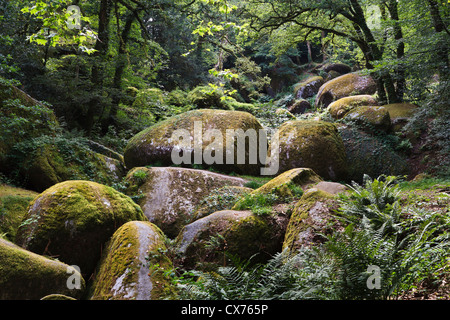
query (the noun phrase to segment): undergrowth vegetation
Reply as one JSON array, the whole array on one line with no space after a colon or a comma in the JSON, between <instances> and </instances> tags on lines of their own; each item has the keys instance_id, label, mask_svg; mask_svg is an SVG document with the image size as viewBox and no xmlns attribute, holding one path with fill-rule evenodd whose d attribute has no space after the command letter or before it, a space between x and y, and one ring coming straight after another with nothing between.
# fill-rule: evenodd
<instances>
[{"instance_id":1,"label":"undergrowth vegetation","mask_svg":"<svg viewBox=\"0 0 450 320\"><path fill-rule=\"evenodd\" d=\"M209 299L213 300L234 299L397 299L425 283L435 287L444 284L450 273L448 252L450 248L449 236L450 214L423 210L418 207L402 207L399 178L390 176L383 176L373 180L366 175L363 184L353 184L350 188L350 192L339 197L340 206L335 216L343 223L344 229L325 236L326 241L320 246L304 247L294 254L284 251L277 254L265 264L253 264L251 260L243 261L230 256L234 265L221 267L212 272L189 271L174 279L180 289L180 296L184 299Z\"/></svg>"}]
</instances>

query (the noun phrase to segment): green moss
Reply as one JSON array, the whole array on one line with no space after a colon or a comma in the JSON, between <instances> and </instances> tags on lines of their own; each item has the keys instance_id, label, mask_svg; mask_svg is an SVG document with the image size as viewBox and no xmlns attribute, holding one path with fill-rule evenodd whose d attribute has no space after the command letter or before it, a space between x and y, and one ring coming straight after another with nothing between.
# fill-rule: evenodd
<instances>
[{"instance_id":1,"label":"green moss","mask_svg":"<svg viewBox=\"0 0 450 320\"><path fill-rule=\"evenodd\" d=\"M115 232L107 248L100 264L98 274L93 284L93 291L91 299L151 299L155 300L167 298L173 296L175 292L173 287L170 283L170 278L165 275L167 271L173 270L173 266L170 260L165 253L167 250L165 243L165 237L161 230L154 225L148 222L130 222L125 224Z\"/></svg>"},{"instance_id":2,"label":"green moss","mask_svg":"<svg viewBox=\"0 0 450 320\"><path fill-rule=\"evenodd\" d=\"M317 174L324 179L339 180L345 177L347 170L347 163L342 139L339 134L334 124L322 121L302 120L290 121L281 126L279 130L279 156L273 160L279 162L279 172L287 171L293 168L310 168Z\"/></svg>"},{"instance_id":3,"label":"green moss","mask_svg":"<svg viewBox=\"0 0 450 320\"><path fill-rule=\"evenodd\" d=\"M124 174L123 166L123 162L119 160L110 158L98 153L91 151L82 139L71 139L61 136L54 137L48 136L41 136L41 137L28 140L16 145L15 152L11 154L15 160L18 173L16 179L31 189L41 192L57 183L69 180L90 180L104 184L111 185L119 181Z\"/></svg>"},{"instance_id":4,"label":"green moss","mask_svg":"<svg viewBox=\"0 0 450 320\"><path fill-rule=\"evenodd\" d=\"M70 275L66 272L68 266L58 261L52 260L25 250L7 241L0 239L0 288L0 300L30 299L39 299L50 294L61 294L77 298L81 298L84 293L85 287L85 280L80 276L80 280L81 288L72 290L67 287L67 280Z\"/></svg>"},{"instance_id":5,"label":"green moss","mask_svg":"<svg viewBox=\"0 0 450 320\"><path fill-rule=\"evenodd\" d=\"M332 218L328 215L336 206L337 202L335 196L324 191L313 188L307 191L296 204L294 208L287 227L282 249L287 249L294 254L302 245L306 245L315 240L315 231L325 233L325 229L328 224L327 220ZM313 231L304 237L308 239L300 239L299 235L304 232L308 232L310 227Z\"/></svg>"},{"instance_id":6,"label":"green moss","mask_svg":"<svg viewBox=\"0 0 450 320\"><path fill-rule=\"evenodd\" d=\"M350 73L338 77L331 80L325 83L320 89L317 95L315 102L316 107L327 107L330 103L339 99L345 97L364 94L374 94L377 88L376 84L370 76L361 75L360 73Z\"/></svg>"},{"instance_id":7,"label":"green moss","mask_svg":"<svg viewBox=\"0 0 450 320\"><path fill-rule=\"evenodd\" d=\"M259 174L260 170L261 164L249 164L248 160L243 164L238 164L236 159L232 164L226 164L226 148L234 142L225 140L227 136L226 131L241 129L245 132L249 129L254 129L258 135L262 127L256 118L247 112L218 110L192 110L170 118L142 131L130 140L125 150L124 157L126 165L129 169L136 167L151 165L157 163L167 166L173 165L172 155L172 151L176 143L171 138L175 130L182 129L189 131L190 137L194 137L194 122L202 122L203 135L207 129L216 129L221 132L223 140L223 164L213 164L212 167L223 172L236 172L248 174ZM213 142L213 138L209 139L203 138L202 151ZM195 163L193 157L190 162L190 166ZM189 150L193 150L193 144L192 144ZM245 150L247 155L249 150ZM237 151L234 156L237 157Z\"/></svg>"},{"instance_id":8,"label":"green moss","mask_svg":"<svg viewBox=\"0 0 450 320\"><path fill-rule=\"evenodd\" d=\"M372 127L378 130L385 131L385 132L389 130L391 125L391 121L389 113L384 107L361 106L355 108L351 111L345 115L344 119L348 121L356 122L358 124L368 124Z\"/></svg>"},{"instance_id":9,"label":"green moss","mask_svg":"<svg viewBox=\"0 0 450 320\"><path fill-rule=\"evenodd\" d=\"M27 212L28 207L30 203L38 194L32 191L26 190L5 185L0 185L0 234L6 239L10 241L14 241L17 230Z\"/></svg>"},{"instance_id":10,"label":"green moss","mask_svg":"<svg viewBox=\"0 0 450 320\"><path fill-rule=\"evenodd\" d=\"M357 107L362 106L377 106L377 100L373 97L369 95L355 95L357 96L345 97L331 103L328 107L329 111L331 115L334 119L340 119L344 117L347 113Z\"/></svg>"},{"instance_id":11,"label":"green moss","mask_svg":"<svg viewBox=\"0 0 450 320\"><path fill-rule=\"evenodd\" d=\"M80 266L84 274L89 274L94 268L102 246L119 226L131 220L146 220L139 206L128 197L109 187L97 183L86 181L67 181L56 185L46 190L34 200L17 233L16 241L26 248L34 252L49 254L58 254L62 261Z\"/></svg>"}]
</instances>

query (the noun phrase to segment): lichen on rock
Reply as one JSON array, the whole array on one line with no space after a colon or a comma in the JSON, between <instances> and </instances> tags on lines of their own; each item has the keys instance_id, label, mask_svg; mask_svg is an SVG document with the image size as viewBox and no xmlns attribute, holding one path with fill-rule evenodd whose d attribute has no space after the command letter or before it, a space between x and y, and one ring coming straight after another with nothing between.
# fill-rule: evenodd
<instances>
[{"instance_id":1,"label":"lichen on rock","mask_svg":"<svg viewBox=\"0 0 450 320\"><path fill-rule=\"evenodd\" d=\"M213 190L221 188L225 186L236 186L243 187L247 180L240 178L202 170L186 168L168 167L154 167L150 168L142 167L137 167L130 171L126 177L129 187L127 192L130 196L135 195L140 195L138 202L149 221L157 225L167 236L172 238L176 237L183 226L192 221L197 205L199 205L201 200Z\"/></svg>"}]
</instances>

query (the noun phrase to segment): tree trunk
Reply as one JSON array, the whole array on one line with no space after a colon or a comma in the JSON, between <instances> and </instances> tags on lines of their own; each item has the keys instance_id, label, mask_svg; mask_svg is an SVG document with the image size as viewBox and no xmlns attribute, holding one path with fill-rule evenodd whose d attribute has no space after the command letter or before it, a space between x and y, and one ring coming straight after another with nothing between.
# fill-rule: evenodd
<instances>
[{"instance_id":1,"label":"tree trunk","mask_svg":"<svg viewBox=\"0 0 450 320\"><path fill-rule=\"evenodd\" d=\"M390 16L394 23L394 37L397 43L397 48L396 53L398 61L398 64L395 68L396 89L397 95L398 100L402 101L406 89L405 70L405 65L400 61L404 58L405 52L405 46L403 40L403 34L401 26L399 21L398 8L398 4L396 0L389 0L388 9Z\"/></svg>"},{"instance_id":2,"label":"tree trunk","mask_svg":"<svg viewBox=\"0 0 450 320\"><path fill-rule=\"evenodd\" d=\"M449 80L450 72L450 62L448 57L448 53L449 49L446 41L442 43L440 43L436 49L436 53L439 59L442 64L442 66L439 71L440 77L441 77L441 81L445 81ZM448 34L448 30L445 25L442 19L440 14L438 5L435 0L427 0L428 2L430 12L432 20L433 25L436 33L447 32Z\"/></svg>"},{"instance_id":3,"label":"tree trunk","mask_svg":"<svg viewBox=\"0 0 450 320\"><path fill-rule=\"evenodd\" d=\"M114 91L111 103L111 107L108 116L104 120L102 124L102 131L105 135L109 126L116 124L116 118L119 105L121 99L122 83L122 79L123 75L127 62L127 51L126 47L131 29L133 23L135 19L135 15L131 13L127 18L119 40L118 54L113 81L113 87Z\"/></svg>"},{"instance_id":4,"label":"tree trunk","mask_svg":"<svg viewBox=\"0 0 450 320\"><path fill-rule=\"evenodd\" d=\"M93 56L97 58L92 68L91 75L91 80L93 84L93 89L97 96L91 99L88 104L89 105L85 122L83 126L88 136L90 135L95 122L94 119L99 112L102 102L100 98L103 88L103 67L108 49L109 45L109 29L111 5L112 0L101 0L99 14L99 21L98 38L94 47L96 51Z\"/></svg>"}]
</instances>

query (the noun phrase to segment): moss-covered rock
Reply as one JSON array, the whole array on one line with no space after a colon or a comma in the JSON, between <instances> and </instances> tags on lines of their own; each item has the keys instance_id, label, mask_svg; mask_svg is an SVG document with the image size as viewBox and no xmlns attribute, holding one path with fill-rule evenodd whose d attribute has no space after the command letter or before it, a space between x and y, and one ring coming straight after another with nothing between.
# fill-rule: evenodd
<instances>
[{"instance_id":1,"label":"moss-covered rock","mask_svg":"<svg viewBox=\"0 0 450 320\"><path fill-rule=\"evenodd\" d=\"M79 266L83 275L88 275L93 272L98 261L104 244L121 225L129 221L142 220L147 220L139 206L128 197L112 188L94 182L84 181L67 181L56 185L48 189L41 194L31 203L28 211L16 235L16 243L26 249L39 254L57 256L62 261L71 265Z\"/></svg>"},{"instance_id":2,"label":"moss-covered rock","mask_svg":"<svg viewBox=\"0 0 450 320\"><path fill-rule=\"evenodd\" d=\"M324 83L324 79L320 76L313 76L315 77L311 77L306 80L294 85L294 97L298 99L304 99L312 97L317 94L320 88Z\"/></svg>"},{"instance_id":3,"label":"moss-covered rock","mask_svg":"<svg viewBox=\"0 0 450 320\"><path fill-rule=\"evenodd\" d=\"M383 174L388 175L403 175L408 173L408 165L406 159L395 151L385 143L376 137L372 135L346 125L338 126L339 133L342 137L348 163L348 174L344 180L348 182L355 181L361 183L365 173L372 177L377 177Z\"/></svg>"},{"instance_id":4,"label":"moss-covered rock","mask_svg":"<svg viewBox=\"0 0 450 320\"><path fill-rule=\"evenodd\" d=\"M172 263L165 253L167 249L165 242L165 236L159 228L150 222L132 221L121 226L113 235L104 253L99 268L92 286L92 294L89 299L98 300L155 300L167 298L174 294L174 289L169 278L164 276L164 273L173 269Z\"/></svg>"},{"instance_id":5,"label":"moss-covered rock","mask_svg":"<svg viewBox=\"0 0 450 320\"><path fill-rule=\"evenodd\" d=\"M207 162L204 156L199 164L210 166L226 172L232 172L259 175L262 164L265 160L257 159L256 163L252 163L250 155L257 155L259 143L247 145L243 152L237 149L238 139L227 138L227 131L235 130L236 136L240 129L244 133L255 133L257 143L262 126L254 116L249 113L237 111L211 110L193 110L170 118L144 130L130 140L125 150L124 157L126 165L129 169L155 164L170 166L174 164L172 156L172 150L181 158L184 166L192 166L195 162L194 154L201 156L207 153L212 157ZM234 158L230 157L232 161L227 161L227 150L234 150ZM187 141L182 142L182 134L188 134ZM214 135L209 137L205 134L207 130ZM211 150L221 150L221 155ZM242 156L244 161L238 161L238 156ZM196 123L198 129L194 132ZM179 144L184 144L183 148ZM176 131L182 129L182 132Z\"/></svg>"},{"instance_id":6,"label":"moss-covered rock","mask_svg":"<svg viewBox=\"0 0 450 320\"><path fill-rule=\"evenodd\" d=\"M111 185L120 181L125 174L124 164L123 161L108 157L102 154L94 152L84 145L76 143L63 138L54 139L54 143L49 142L53 139L43 139L42 137L27 143L27 147L20 150L13 154L19 161L20 167L19 171L21 179L26 186L31 189L36 191L41 192L58 183L69 180L89 180L108 185Z\"/></svg>"},{"instance_id":7,"label":"moss-covered rock","mask_svg":"<svg viewBox=\"0 0 450 320\"><path fill-rule=\"evenodd\" d=\"M349 65L342 63L328 63L324 65L319 69L322 70L328 73L331 71L333 71L337 72L342 75L349 73L353 70L351 68Z\"/></svg>"},{"instance_id":8,"label":"moss-covered rock","mask_svg":"<svg viewBox=\"0 0 450 320\"><path fill-rule=\"evenodd\" d=\"M292 189L299 186L303 191L307 189L309 185L322 181L321 177L317 175L314 171L308 168L295 168L282 173L268 182L263 185L250 193L250 196L274 194L282 201L284 199L288 200L293 198L295 196ZM238 210L241 206L243 202L242 199L233 206L232 210Z\"/></svg>"},{"instance_id":9,"label":"moss-covered rock","mask_svg":"<svg viewBox=\"0 0 450 320\"><path fill-rule=\"evenodd\" d=\"M350 73L340 76L329 81L322 85L316 97L315 103L316 107L326 108L332 102L341 98L355 95L368 94L370 95L375 93L377 89L376 83L374 81L370 76L356 72L354 73Z\"/></svg>"},{"instance_id":10,"label":"moss-covered rock","mask_svg":"<svg viewBox=\"0 0 450 320\"><path fill-rule=\"evenodd\" d=\"M196 267L199 268L204 268L211 264L214 266L226 265L228 262L228 258L225 252L244 260L249 260L253 255L252 262L261 262L266 261L274 254L280 251L288 218L287 216L272 215L264 216L258 216L249 211L238 211L227 210L216 212L185 226L180 233L175 242L176 265L188 269Z\"/></svg>"},{"instance_id":11,"label":"moss-covered rock","mask_svg":"<svg viewBox=\"0 0 450 320\"><path fill-rule=\"evenodd\" d=\"M355 96L345 97L331 103L328 107L329 112L334 119L340 119L344 117L348 112L357 107L362 106L377 106L378 104L377 100L373 96L369 95L357 95Z\"/></svg>"},{"instance_id":12,"label":"moss-covered rock","mask_svg":"<svg viewBox=\"0 0 450 320\"><path fill-rule=\"evenodd\" d=\"M192 220L194 221L201 218L218 211L228 210L232 209L235 204L239 201L239 199L252 192L254 189L246 187L236 186L225 186L210 192L207 196L202 199L196 208Z\"/></svg>"},{"instance_id":13,"label":"moss-covered rock","mask_svg":"<svg viewBox=\"0 0 450 320\"><path fill-rule=\"evenodd\" d=\"M272 155L270 162L278 162L279 168L279 173L290 170L294 168L309 168L325 180L338 180L342 179L346 176L347 166L344 146L335 125L334 124L322 121L299 120L297 121L288 121L279 128L279 139L271 143L278 143L279 154Z\"/></svg>"},{"instance_id":14,"label":"moss-covered rock","mask_svg":"<svg viewBox=\"0 0 450 320\"><path fill-rule=\"evenodd\" d=\"M303 99L297 99L288 107L288 111L293 114L295 115L298 114L302 114L306 112L308 110L312 108L311 104L307 100Z\"/></svg>"},{"instance_id":15,"label":"moss-covered rock","mask_svg":"<svg viewBox=\"0 0 450 320\"><path fill-rule=\"evenodd\" d=\"M18 229L28 209L29 204L38 196L38 193L31 191L2 184L0 184L0 234L6 239L10 241L14 241L17 229Z\"/></svg>"},{"instance_id":16,"label":"moss-covered rock","mask_svg":"<svg viewBox=\"0 0 450 320\"><path fill-rule=\"evenodd\" d=\"M415 114L418 110L419 107L417 105L409 103L398 103L394 104L390 104L382 106L388 111L390 117L392 126L391 129L394 132L400 132L401 130L409 121Z\"/></svg>"},{"instance_id":17,"label":"moss-covered rock","mask_svg":"<svg viewBox=\"0 0 450 320\"><path fill-rule=\"evenodd\" d=\"M370 132L372 129L386 132L390 130L391 125L391 121L389 112L384 107L372 106L361 106L355 108L349 112L345 115L344 119L354 122L363 127L368 124L367 130Z\"/></svg>"},{"instance_id":18,"label":"moss-covered rock","mask_svg":"<svg viewBox=\"0 0 450 320\"><path fill-rule=\"evenodd\" d=\"M10 159L8 156L12 149L19 143L43 135L55 135L59 128L59 124L53 111L21 90L14 86L7 83L4 79L0 78L0 171L8 175L15 164L14 159Z\"/></svg>"},{"instance_id":19,"label":"moss-covered rock","mask_svg":"<svg viewBox=\"0 0 450 320\"><path fill-rule=\"evenodd\" d=\"M60 294L76 298L81 298L85 290L85 282L82 276L74 269L68 274L69 266L61 262L49 259L39 255L23 249L12 243L0 238L0 300L37 300L50 294ZM76 276L79 280L80 288L69 289L68 283L71 276Z\"/></svg>"},{"instance_id":20,"label":"moss-covered rock","mask_svg":"<svg viewBox=\"0 0 450 320\"><path fill-rule=\"evenodd\" d=\"M304 246L310 246L324 241L322 235L330 231L330 224L333 220L333 215L338 206L338 202L334 195L315 188L311 188L303 194L302 198L296 204L293 211L286 230L285 238L283 244L283 248L294 255L298 250Z\"/></svg>"},{"instance_id":21,"label":"moss-covered rock","mask_svg":"<svg viewBox=\"0 0 450 320\"><path fill-rule=\"evenodd\" d=\"M186 168L166 167L155 167L151 168L139 167L130 171L127 176L126 180L130 186L127 192L130 196L136 195L140 195L138 202L149 221L157 225L169 237L175 238L183 226L192 221L196 207L204 197L208 195L212 190L227 186L238 186L243 187L247 180L239 178L215 173L204 170L199 170Z\"/></svg>"}]
</instances>

